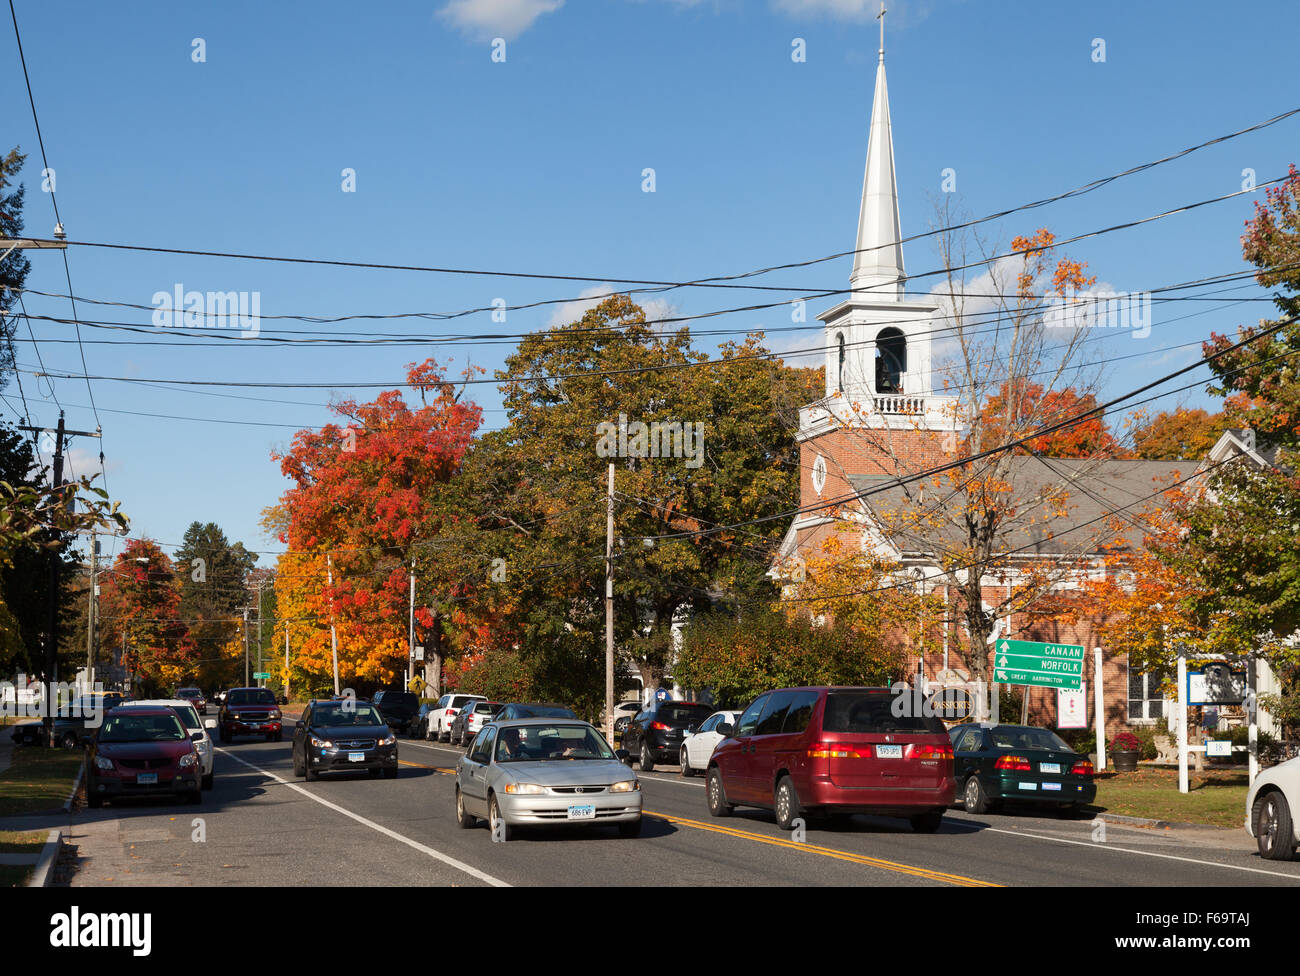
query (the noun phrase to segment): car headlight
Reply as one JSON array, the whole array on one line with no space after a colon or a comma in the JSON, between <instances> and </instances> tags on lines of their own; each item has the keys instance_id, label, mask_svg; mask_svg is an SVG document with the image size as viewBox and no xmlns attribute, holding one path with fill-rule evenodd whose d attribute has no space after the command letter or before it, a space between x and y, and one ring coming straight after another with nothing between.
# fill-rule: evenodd
<instances>
[{"instance_id":1,"label":"car headlight","mask_svg":"<svg viewBox=\"0 0 1300 976\"><path fill-rule=\"evenodd\" d=\"M545 787L536 784L524 783L507 783L503 791L508 794L543 794L547 792Z\"/></svg>"},{"instance_id":2,"label":"car headlight","mask_svg":"<svg viewBox=\"0 0 1300 976\"><path fill-rule=\"evenodd\" d=\"M327 749L333 748L333 743L329 740L324 740L312 735L310 741L311 745L316 748Z\"/></svg>"},{"instance_id":3,"label":"car headlight","mask_svg":"<svg viewBox=\"0 0 1300 976\"><path fill-rule=\"evenodd\" d=\"M269 712L269 718L274 720L278 720L282 717L281 713L277 708Z\"/></svg>"},{"instance_id":4,"label":"car headlight","mask_svg":"<svg viewBox=\"0 0 1300 976\"><path fill-rule=\"evenodd\" d=\"M198 757L194 752L181 757L178 763L180 768L186 768L194 766L198 762Z\"/></svg>"},{"instance_id":5,"label":"car headlight","mask_svg":"<svg viewBox=\"0 0 1300 976\"><path fill-rule=\"evenodd\" d=\"M394 745L397 741L396 736L392 735L380 740L378 745L384 746Z\"/></svg>"},{"instance_id":6,"label":"car headlight","mask_svg":"<svg viewBox=\"0 0 1300 976\"><path fill-rule=\"evenodd\" d=\"M101 756L96 756L95 763L97 768L110 771L114 769L114 765L111 760Z\"/></svg>"},{"instance_id":7,"label":"car headlight","mask_svg":"<svg viewBox=\"0 0 1300 976\"><path fill-rule=\"evenodd\" d=\"M639 782L636 780L624 781L615 783L610 786L610 792L630 792L639 791Z\"/></svg>"}]
</instances>

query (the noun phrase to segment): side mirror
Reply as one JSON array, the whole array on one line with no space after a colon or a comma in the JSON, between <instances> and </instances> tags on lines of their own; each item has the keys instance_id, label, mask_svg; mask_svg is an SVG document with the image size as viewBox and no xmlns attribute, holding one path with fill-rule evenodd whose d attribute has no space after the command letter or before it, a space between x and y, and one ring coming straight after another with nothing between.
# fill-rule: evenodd
<instances>
[{"instance_id":1,"label":"side mirror","mask_svg":"<svg viewBox=\"0 0 1300 976\"><path fill-rule=\"evenodd\" d=\"M696 732L697 728L696 724L690 724L686 729L686 734L693 734Z\"/></svg>"},{"instance_id":2,"label":"side mirror","mask_svg":"<svg viewBox=\"0 0 1300 976\"><path fill-rule=\"evenodd\" d=\"M735 730L734 726L728 723L721 723L715 727L715 731L724 738L732 738L735 734Z\"/></svg>"},{"instance_id":3,"label":"side mirror","mask_svg":"<svg viewBox=\"0 0 1300 976\"><path fill-rule=\"evenodd\" d=\"M204 719L204 725L205 729L212 730L217 728L219 723L214 719Z\"/></svg>"},{"instance_id":4,"label":"side mirror","mask_svg":"<svg viewBox=\"0 0 1300 976\"><path fill-rule=\"evenodd\" d=\"M626 762L629 757L629 752L626 750L621 748L615 750L615 758L622 762Z\"/></svg>"},{"instance_id":5,"label":"side mirror","mask_svg":"<svg viewBox=\"0 0 1300 976\"><path fill-rule=\"evenodd\" d=\"M196 731L191 732L190 739L197 742L202 741L205 737L205 733L201 731Z\"/></svg>"},{"instance_id":6,"label":"side mirror","mask_svg":"<svg viewBox=\"0 0 1300 976\"><path fill-rule=\"evenodd\" d=\"M299 719L296 723L295 727L299 729L306 728L304 719Z\"/></svg>"}]
</instances>

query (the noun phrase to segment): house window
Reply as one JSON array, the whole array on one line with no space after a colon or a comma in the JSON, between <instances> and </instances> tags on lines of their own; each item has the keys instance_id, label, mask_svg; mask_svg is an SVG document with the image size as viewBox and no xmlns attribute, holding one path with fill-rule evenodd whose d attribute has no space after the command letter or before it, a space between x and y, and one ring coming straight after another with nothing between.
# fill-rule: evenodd
<instances>
[{"instance_id":1,"label":"house window","mask_svg":"<svg viewBox=\"0 0 1300 976\"><path fill-rule=\"evenodd\" d=\"M838 362L836 375L837 389L842 391L844 389L843 378L843 374L846 356L845 341L843 334L841 333L837 335L838 356Z\"/></svg>"},{"instance_id":2,"label":"house window","mask_svg":"<svg viewBox=\"0 0 1300 976\"><path fill-rule=\"evenodd\" d=\"M1161 676L1151 672L1140 672L1130 668L1128 674L1128 711L1127 718L1130 723L1148 723L1164 717L1164 700L1160 690Z\"/></svg>"},{"instance_id":3,"label":"house window","mask_svg":"<svg viewBox=\"0 0 1300 976\"><path fill-rule=\"evenodd\" d=\"M902 393L902 377L906 369L906 338L900 330L893 328L887 328L878 335L876 342L876 392L882 394L895 394Z\"/></svg>"}]
</instances>

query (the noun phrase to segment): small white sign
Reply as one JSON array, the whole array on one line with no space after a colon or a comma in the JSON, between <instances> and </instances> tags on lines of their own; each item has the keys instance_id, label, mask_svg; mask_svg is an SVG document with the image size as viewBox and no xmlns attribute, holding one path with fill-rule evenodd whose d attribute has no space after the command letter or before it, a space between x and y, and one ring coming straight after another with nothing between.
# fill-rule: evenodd
<instances>
[{"instance_id":1,"label":"small white sign","mask_svg":"<svg viewBox=\"0 0 1300 976\"><path fill-rule=\"evenodd\" d=\"M1232 742L1229 740L1207 740L1205 744L1207 757L1231 757L1232 753Z\"/></svg>"},{"instance_id":2,"label":"small white sign","mask_svg":"<svg viewBox=\"0 0 1300 976\"><path fill-rule=\"evenodd\" d=\"M416 645L414 649L414 660L421 662L424 660L424 649L422 645Z\"/></svg>"},{"instance_id":3,"label":"small white sign","mask_svg":"<svg viewBox=\"0 0 1300 976\"><path fill-rule=\"evenodd\" d=\"M1087 682L1083 681L1079 689L1073 689L1057 688L1057 695L1058 715L1057 724L1058 729L1078 729L1087 727Z\"/></svg>"}]
</instances>

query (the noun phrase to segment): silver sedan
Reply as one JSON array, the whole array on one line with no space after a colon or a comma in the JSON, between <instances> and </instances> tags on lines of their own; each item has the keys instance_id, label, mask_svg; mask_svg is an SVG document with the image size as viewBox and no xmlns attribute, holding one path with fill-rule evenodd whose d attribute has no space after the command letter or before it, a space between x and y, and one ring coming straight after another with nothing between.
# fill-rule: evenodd
<instances>
[{"instance_id":1,"label":"silver sedan","mask_svg":"<svg viewBox=\"0 0 1300 976\"><path fill-rule=\"evenodd\" d=\"M480 817L488 820L494 842L510 840L515 827L566 824L614 824L623 837L636 837L640 831L643 801L638 779L595 728L582 720L530 718L487 723L455 766L457 820L461 827L472 827Z\"/></svg>"}]
</instances>

